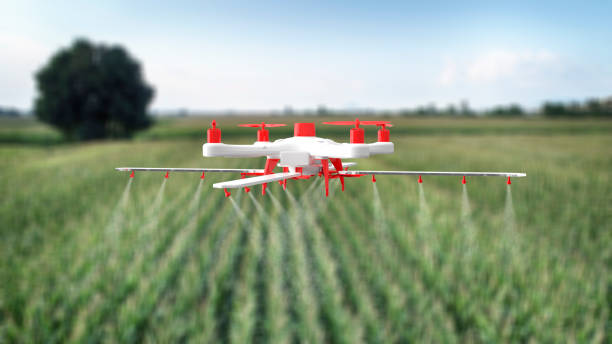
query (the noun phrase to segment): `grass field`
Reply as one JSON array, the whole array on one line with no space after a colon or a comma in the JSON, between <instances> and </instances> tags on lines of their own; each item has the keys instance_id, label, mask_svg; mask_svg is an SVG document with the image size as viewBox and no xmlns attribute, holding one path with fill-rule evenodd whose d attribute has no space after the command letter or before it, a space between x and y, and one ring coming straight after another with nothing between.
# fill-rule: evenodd
<instances>
[{"instance_id":1,"label":"grass field","mask_svg":"<svg viewBox=\"0 0 612 344\"><path fill-rule=\"evenodd\" d=\"M396 154L357 161L359 169L457 170L526 171L528 178L515 179L510 187L500 178L470 178L465 188L459 178L429 177L420 185L412 177L378 176L374 185L369 178L349 179L344 194L334 180L330 197L325 199L320 181L289 181L287 193L278 184L270 185L268 195L235 191L229 200L210 184L235 176L209 174L203 183L196 174L174 174L166 181L161 174L137 173L133 181L112 168L119 166L228 167L263 167L263 159L204 159L201 155L202 138L208 119L190 118L162 122L133 140L79 144L62 143L55 131L32 122L0 122L0 194L0 342L186 342L403 342L611 342L610 316L612 300L612 121L394 119L391 138L396 144ZM241 118L219 119L225 142L253 142L254 130L232 128ZM318 134L347 140L348 128L317 126ZM291 132L291 128L271 131L272 140ZM299 118L277 118L273 120L291 124ZM376 130L369 128L366 139L374 140Z\"/></svg>"}]
</instances>

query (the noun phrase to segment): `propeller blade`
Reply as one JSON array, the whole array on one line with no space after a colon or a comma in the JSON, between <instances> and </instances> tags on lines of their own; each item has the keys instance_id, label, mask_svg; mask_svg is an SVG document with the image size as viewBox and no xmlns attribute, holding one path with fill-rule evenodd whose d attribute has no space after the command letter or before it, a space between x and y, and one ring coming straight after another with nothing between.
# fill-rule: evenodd
<instances>
[{"instance_id":1,"label":"propeller blade","mask_svg":"<svg viewBox=\"0 0 612 344\"><path fill-rule=\"evenodd\" d=\"M392 126L390 121L364 121L356 120L354 121L339 121L323 122L323 124L334 125L358 125L356 124L363 125L377 125L381 126L384 125L388 127Z\"/></svg>"},{"instance_id":2,"label":"propeller blade","mask_svg":"<svg viewBox=\"0 0 612 344\"><path fill-rule=\"evenodd\" d=\"M279 127L286 126L286 124L272 124L264 123L261 123L257 124L238 124L238 126L243 127L255 127L259 128L270 127Z\"/></svg>"},{"instance_id":3,"label":"propeller blade","mask_svg":"<svg viewBox=\"0 0 612 344\"><path fill-rule=\"evenodd\" d=\"M389 121L361 121L360 124L365 125L380 125L391 126L391 122Z\"/></svg>"},{"instance_id":4,"label":"propeller blade","mask_svg":"<svg viewBox=\"0 0 612 344\"><path fill-rule=\"evenodd\" d=\"M329 122L323 122L323 124L334 125L355 125L355 121L333 121Z\"/></svg>"}]
</instances>

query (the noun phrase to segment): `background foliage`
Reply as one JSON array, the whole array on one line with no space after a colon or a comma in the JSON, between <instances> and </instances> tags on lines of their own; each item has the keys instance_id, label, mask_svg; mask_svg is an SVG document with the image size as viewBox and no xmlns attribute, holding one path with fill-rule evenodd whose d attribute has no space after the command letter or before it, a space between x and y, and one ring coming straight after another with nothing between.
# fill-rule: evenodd
<instances>
[{"instance_id":1,"label":"background foliage","mask_svg":"<svg viewBox=\"0 0 612 344\"><path fill-rule=\"evenodd\" d=\"M67 138L87 140L108 137L129 137L134 131L148 127L151 123L151 118L147 116L146 110L153 97L153 90L143 79L140 65L120 46L96 45L83 39L75 41L71 47L58 51L36 75L38 91L34 112L37 118L58 128Z\"/></svg>"}]
</instances>

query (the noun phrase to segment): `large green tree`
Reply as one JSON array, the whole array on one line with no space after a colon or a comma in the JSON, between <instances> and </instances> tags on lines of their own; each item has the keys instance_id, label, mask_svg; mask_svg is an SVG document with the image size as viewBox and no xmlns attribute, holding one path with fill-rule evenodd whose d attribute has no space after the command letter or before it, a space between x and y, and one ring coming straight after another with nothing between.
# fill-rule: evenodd
<instances>
[{"instance_id":1,"label":"large green tree","mask_svg":"<svg viewBox=\"0 0 612 344\"><path fill-rule=\"evenodd\" d=\"M67 138L87 140L108 137L128 137L135 131L149 126L153 122L147 114L147 108L153 97L155 90L144 81L140 65L125 49L117 45L93 44L85 39L78 39L68 48L60 50L50 60L35 76L39 93L35 103L35 114L39 119L60 129Z\"/></svg>"}]
</instances>

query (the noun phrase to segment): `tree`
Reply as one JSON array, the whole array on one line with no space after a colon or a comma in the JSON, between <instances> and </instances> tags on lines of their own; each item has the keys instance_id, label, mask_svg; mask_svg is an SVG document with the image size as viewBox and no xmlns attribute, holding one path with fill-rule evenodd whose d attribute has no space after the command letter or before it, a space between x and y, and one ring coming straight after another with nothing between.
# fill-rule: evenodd
<instances>
[{"instance_id":1,"label":"tree","mask_svg":"<svg viewBox=\"0 0 612 344\"><path fill-rule=\"evenodd\" d=\"M131 57L125 49L117 45L95 45L83 38L75 41L71 47L58 51L50 60L35 76L39 93L34 105L36 116L42 121L55 126L62 131L67 138L87 140L108 137L130 137L134 131L148 127L152 122L146 111L155 91L144 81L139 63Z\"/></svg>"}]
</instances>

